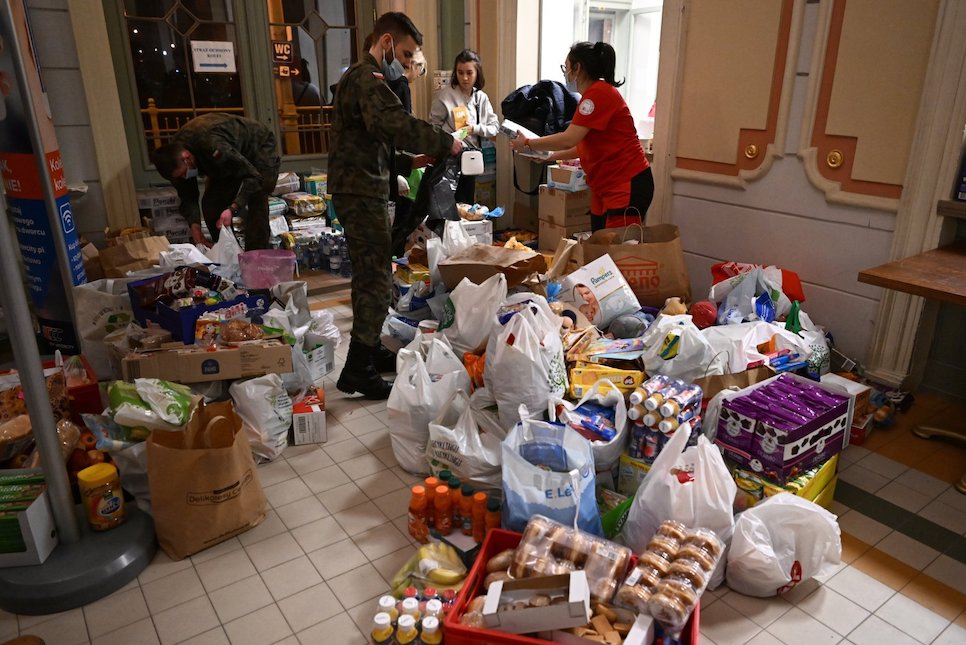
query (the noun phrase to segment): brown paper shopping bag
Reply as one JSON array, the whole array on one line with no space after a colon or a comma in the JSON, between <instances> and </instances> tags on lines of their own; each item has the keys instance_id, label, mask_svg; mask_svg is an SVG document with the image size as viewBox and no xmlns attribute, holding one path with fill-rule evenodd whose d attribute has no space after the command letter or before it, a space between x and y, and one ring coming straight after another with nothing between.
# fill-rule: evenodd
<instances>
[{"instance_id":1,"label":"brown paper shopping bag","mask_svg":"<svg viewBox=\"0 0 966 645\"><path fill-rule=\"evenodd\" d=\"M105 277L112 278L121 278L126 277L128 272L151 268L159 263L159 255L161 251L169 250L170 246L166 237L162 236L152 236L148 237L136 238L125 237L119 238L115 245L107 247L98 253Z\"/></svg>"},{"instance_id":2,"label":"brown paper shopping bag","mask_svg":"<svg viewBox=\"0 0 966 645\"><path fill-rule=\"evenodd\" d=\"M632 225L620 228L609 228L596 231L590 238L579 245L576 254L578 261L584 265L608 253L627 281L641 305L661 307L667 298L677 296L690 303L690 283L678 227L672 224L661 224L653 226ZM638 243L626 243L634 240Z\"/></svg>"},{"instance_id":3,"label":"brown paper shopping bag","mask_svg":"<svg viewBox=\"0 0 966 645\"><path fill-rule=\"evenodd\" d=\"M156 531L160 546L170 558L178 560L231 538L259 524L265 517L267 505L247 439L242 429L242 422L229 401L199 406L184 430L175 432L154 431L148 439L147 451L149 484Z\"/></svg>"}]
</instances>

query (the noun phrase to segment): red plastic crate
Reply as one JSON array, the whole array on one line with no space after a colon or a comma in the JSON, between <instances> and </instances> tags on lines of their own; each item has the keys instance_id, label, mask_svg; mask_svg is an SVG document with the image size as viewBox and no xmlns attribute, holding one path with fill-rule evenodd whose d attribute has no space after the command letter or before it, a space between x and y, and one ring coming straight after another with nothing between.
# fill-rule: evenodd
<instances>
[{"instance_id":1,"label":"red plastic crate","mask_svg":"<svg viewBox=\"0 0 966 645\"><path fill-rule=\"evenodd\" d=\"M495 630L471 628L458 623L468 603L480 593L486 574L485 568L488 560L499 552L512 548L516 548L522 537L521 533L492 528L487 534L478 557L474 563L452 608L446 615L444 622L444 633L446 645L546 645L549 641ZM683 645L699 645L699 604L694 610L683 632L681 641Z\"/></svg>"}]
</instances>

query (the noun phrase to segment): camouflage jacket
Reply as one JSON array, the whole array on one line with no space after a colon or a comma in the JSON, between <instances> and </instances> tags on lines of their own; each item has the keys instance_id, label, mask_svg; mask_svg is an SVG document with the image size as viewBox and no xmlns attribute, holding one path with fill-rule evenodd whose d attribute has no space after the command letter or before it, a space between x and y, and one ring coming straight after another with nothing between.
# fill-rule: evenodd
<instances>
[{"instance_id":1,"label":"camouflage jacket","mask_svg":"<svg viewBox=\"0 0 966 645\"><path fill-rule=\"evenodd\" d=\"M173 141L180 143L193 154L200 175L215 181L228 180L242 182L239 191L234 201L241 207L245 206L251 195L261 190L264 182L263 175L278 174L279 158L275 149L274 135L268 127L254 120L224 113L209 113L192 119L175 134ZM180 212L190 224L200 223L199 189L197 178L172 181L181 200Z\"/></svg>"},{"instance_id":2,"label":"camouflage jacket","mask_svg":"<svg viewBox=\"0 0 966 645\"><path fill-rule=\"evenodd\" d=\"M451 135L409 114L387 84L375 58L366 52L363 59L349 68L339 82L335 93L331 148L328 163L328 187L331 194L346 194L387 199L389 195L390 161L394 148L442 159L449 155L453 140ZM406 176L412 170L397 162L395 171Z\"/></svg>"}]
</instances>

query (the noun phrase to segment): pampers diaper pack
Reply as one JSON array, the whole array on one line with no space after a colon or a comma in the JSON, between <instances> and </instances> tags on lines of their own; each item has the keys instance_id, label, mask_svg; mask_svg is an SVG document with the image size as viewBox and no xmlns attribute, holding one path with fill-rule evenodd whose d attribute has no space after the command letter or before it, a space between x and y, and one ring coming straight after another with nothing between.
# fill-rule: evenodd
<instances>
[{"instance_id":1,"label":"pampers diaper pack","mask_svg":"<svg viewBox=\"0 0 966 645\"><path fill-rule=\"evenodd\" d=\"M609 255L604 255L565 277L562 281L562 288L558 300L571 304L578 309L597 327L606 328L612 320L623 314L634 312L640 310L640 304L626 280Z\"/></svg>"}]
</instances>

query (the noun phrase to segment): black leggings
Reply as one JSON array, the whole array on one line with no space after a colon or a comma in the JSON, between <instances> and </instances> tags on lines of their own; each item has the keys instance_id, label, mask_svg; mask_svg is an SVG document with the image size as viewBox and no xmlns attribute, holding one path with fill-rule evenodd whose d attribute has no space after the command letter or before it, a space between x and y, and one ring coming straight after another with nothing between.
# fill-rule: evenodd
<instances>
[{"instance_id":1,"label":"black leggings","mask_svg":"<svg viewBox=\"0 0 966 645\"><path fill-rule=\"evenodd\" d=\"M636 208L640 216L640 223L644 224L647 211L652 201L654 193L654 182L651 167L649 167L632 178L630 184L630 198L628 206L621 208L609 209L601 215L591 214L591 228L593 232L606 227L608 219L612 217L632 217L636 214L632 211L626 212L630 208Z\"/></svg>"}]
</instances>

